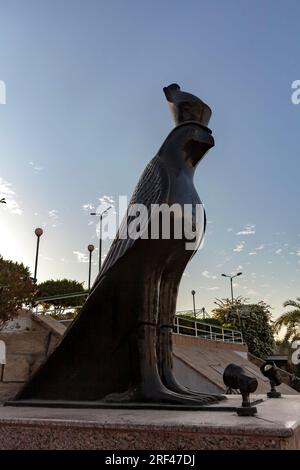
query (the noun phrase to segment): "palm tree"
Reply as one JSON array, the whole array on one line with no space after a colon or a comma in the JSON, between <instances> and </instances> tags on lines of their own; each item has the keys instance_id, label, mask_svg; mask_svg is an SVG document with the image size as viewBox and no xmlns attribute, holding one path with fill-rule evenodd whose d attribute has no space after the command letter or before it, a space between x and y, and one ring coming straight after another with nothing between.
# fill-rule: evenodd
<instances>
[{"instance_id":1,"label":"palm tree","mask_svg":"<svg viewBox=\"0 0 300 470\"><path fill-rule=\"evenodd\" d=\"M283 342L287 342L300 334L300 297L297 297L295 301L293 300L288 300L284 302L283 307L292 307L293 309L289 311L284 313L276 320L274 324L275 332L278 333L282 327L286 327L286 332Z\"/></svg>"}]
</instances>

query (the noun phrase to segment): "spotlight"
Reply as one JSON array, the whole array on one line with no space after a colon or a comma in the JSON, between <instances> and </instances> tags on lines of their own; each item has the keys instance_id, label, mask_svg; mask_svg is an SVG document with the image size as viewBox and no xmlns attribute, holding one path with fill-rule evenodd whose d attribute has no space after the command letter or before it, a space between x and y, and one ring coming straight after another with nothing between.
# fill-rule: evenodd
<instances>
[{"instance_id":1,"label":"spotlight","mask_svg":"<svg viewBox=\"0 0 300 470\"><path fill-rule=\"evenodd\" d=\"M237 365L233 364L229 364L224 371L223 375L223 379L224 383L228 388L233 389L238 389L242 396L242 406L237 408L237 414L240 416L252 416L257 413L257 407L251 406L249 393L253 393L257 389L258 383L257 379L253 377L247 375L244 369Z\"/></svg>"},{"instance_id":2,"label":"spotlight","mask_svg":"<svg viewBox=\"0 0 300 470\"><path fill-rule=\"evenodd\" d=\"M266 395L270 398L279 398L281 397L281 393L277 391L276 392L275 386L281 385L282 381L281 376L279 370L276 366L274 362L270 363L271 362L265 362L260 368L261 371L263 375L269 379L271 387L271 390Z\"/></svg>"}]
</instances>

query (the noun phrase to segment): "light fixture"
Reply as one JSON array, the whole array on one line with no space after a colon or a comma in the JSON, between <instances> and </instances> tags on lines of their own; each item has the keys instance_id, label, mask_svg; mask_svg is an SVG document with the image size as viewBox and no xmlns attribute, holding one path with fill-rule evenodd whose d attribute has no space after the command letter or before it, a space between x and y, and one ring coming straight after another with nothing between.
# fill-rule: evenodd
<instances>
[{"instance_id":1,"label":"light fixture","mask_svg":"<svg viewBox=\"0 0 300 470\"><path fill-rule=\"evenodd\" d=\"M271 362L265 362L260 368L261 371L264 376L269 379L270 383L271 389L266 395L270 398L279 398L281 397L281 393L277 391L275 387L280 385L282 383L282 379L279 370L276 366L274 362L270 363Z\"/></svg>"},{"instance_id":2,"label":"light fixture","mask_svg":"<svg viewBox=\"0 0 300 470\"><path fill-rule=\"evenodd\" d=\"M257 413L257 408L251 405L250 398L250 393L253 393L257 389L258 383L257 379L246 374L245 370L241 367L235 364L231 363L225 369L223 375L223 380L225 385L230 389L239 390L242 396L242 406L236 408L237 414L240 416L252 416Z\"/></svg>"}]
</instances>

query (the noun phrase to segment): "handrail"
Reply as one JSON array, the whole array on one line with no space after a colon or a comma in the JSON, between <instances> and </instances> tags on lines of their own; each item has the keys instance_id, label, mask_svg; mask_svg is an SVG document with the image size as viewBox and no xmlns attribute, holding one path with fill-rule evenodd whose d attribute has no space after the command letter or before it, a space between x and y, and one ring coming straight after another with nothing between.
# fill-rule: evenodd
<instances>
[{"instance_id":1,"label":"handrail","mask_svg":"<svg viewBox=\"0 0 300 470\"><path fill-rule=\"evenodd\" d=\"M174 332L181 334L186 334L205 339L237 344L244 344L242 333L240 331L226 328L197 319L193 320L182 316L182 312L177 312L174 321ZM36 309L36 314L42 313L45 314L54 312L56 309L42 310ZM61 298L74 297L86 295L86 293L70 294L60 297ZM47 298L39 298L40 301L54 299L49 297ZM82 306L72 307L74 309ZM55 295L55 299L59 298L59 297ZM63 319L60 321L68 321Z\"/></svg>"},{"instance_id":2,"label":"handrail","mask_svg":"<svg viewBox=\"0 0 300 470\"><path fill-rule=\"evenodd\" d=\"M176 315L174 325L174 331L178 334L186 334L202 338L211 340L237 344L244 344L242 333L239 331L226 328L216 325L197 320L193 320Z\"/></svg>"}]
</instances>

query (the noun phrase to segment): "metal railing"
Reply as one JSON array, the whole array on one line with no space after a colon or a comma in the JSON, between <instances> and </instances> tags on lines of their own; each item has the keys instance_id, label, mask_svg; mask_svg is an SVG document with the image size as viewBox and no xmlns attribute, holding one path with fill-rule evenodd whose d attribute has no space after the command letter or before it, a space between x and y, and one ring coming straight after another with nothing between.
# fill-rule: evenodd
<instances>
[{"instance_id":1,"label":"metal railing","mask_svg":"<svg viewBox=\"0 0 300 470\"><path fill-rule=\"evenodd\" d=\"M174 332L178 334L184 334L210 340L239 344L244 344L242 333L239 331L221 327L220 326L205 322L205 317L203 309L195 311L196 316L202 314L202 320L186 318L185 315L191 315L192 311L178 311L174 320ZM87 292L82 293L68 294L58 296L42 297L36 300L41 302L54 300L71 298L75 297L88 296ZM53 307L47 310L43 309L39 309L37 304L35 311L36 314L42 313L47 315L48 314L55 313L55 309ZM67 325L72 323L73 319L62 319L60 321ZM78 312L82 305L77 307L72 307L66 308L66 311L77 309ZM208 314L205 312L207 317L209 318Z\"/></svg>"},{"instance_id":2,"label":"metal railing","mask_svg":"<svg viewBox=\"0 0 300 470\"><path fill-rule=\"evenodd\" d=\"M184 334L193 336L208 340L219 341L230 343L239 344L244 344L242 333L240 331L224 328L217 325L212 324L197 320L193 320L178 316L176 315L174 325L174 332L178 334Z\"/></svg>"}]
</instances>

